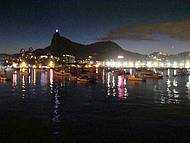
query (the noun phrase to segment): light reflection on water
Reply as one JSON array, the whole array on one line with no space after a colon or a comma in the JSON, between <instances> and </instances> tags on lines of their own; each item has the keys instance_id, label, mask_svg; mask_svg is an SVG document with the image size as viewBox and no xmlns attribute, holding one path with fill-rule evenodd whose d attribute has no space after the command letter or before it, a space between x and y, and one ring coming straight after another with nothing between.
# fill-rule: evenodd
<instances>
[{"instance_id":1,"label":"light reflection on water","mask_svg":"<svg viewBox=\"0 0 190 143\"><path fill-rule=\"evenodd\" d=\"M33 69L33 75L32 73L33 77L33 85L36 85L36 69Z\"/></svg>"},{"instance_id":2,"label":"light reflection on water","mask_svg":"<svg viewBox=\"0 0 190 143\"><path fill-rule=\"evenodd\" d=\"M49 80L50 92L52 95L53 91L53 69L50 69Z\"/></svg>"},{"instance_id":3,"label":"light reflection on water","mask_svg":"<svg viewBox=\"0 0 190 143\"><path fill-rule=\"evenodd\" d=\"M98 71L103 75L99 76L98 82L96 86L99 87L103 86L107 94L101 96L106 96L120 100L124 100L128 101L129 99L138 95L138 98L151 98L153 103L170 104L180 104L189 103L190 97L190 75L186 76L179 77L175 75L176 70L168 69L162 72L165 74L163 80L155 80L149 79L145 82L127 81L127 75L117 75L117 73L112 71L104 71L106 70ZM29 90L33 90L31 92L36 95L39 92L45 93L49 93L53 95L55 94L54 89L54 83L60 83L61 88L62 86L75 85L76 83L71 80L67 85L65 81L61 82L63 80L57 77L54 73L52 69L45 71L40 71L36 69L30 69L31 74L27 76L28 75L19 75L19 71L12 74L12 86L13 92L19 91L19 89L22 94L23 99L27 94L31 93ZM128 69L126 70L132 72L134 69ZM6 84L5 82L0 84ZM83 84L78 86L84 86ZM18 88L21 87L21 89Z\"/></svg>"},{"instance_id":4,"label":"light reflection on water","mask_svg":"<svg viewBox=\"0 0 190 143\"><path fill-rule=\"evenodd\" d=\"M186 84L187 90L188 88L187 93L190 93L190 75L188 75L188 80Z\"/></svg>"},{"instance_id":5,"label":"light reflection on water","mask_svg":"<svg viewBox=\"0 0 190 143\"><path fill-rule=\"evenodd\" d=\"M28 83L31 84L31 74L29 74L28 79ZM29 67L28 72L29 73L31 73L31 69Z\"/></svg>"},{"instance_id":6,"label":"light reflection on water","mask_svg":"<svg viewBox=\"0 0 190 143\"><path fill-rule=\"evenodd\" d=\"M56 76L52 69L46 71L42 71L35 69L30 69L31 75L26 76L20 75L19 71L14 73L12 76L12 82L0 83L0 95L5 94L10 89L12 89L10 95L19 95L18 97L14 96L10 96L12 98L16 97L22 100L12 100L16 104L8 110L20 113L24 110L23 118L26 112L30 112L30 115L41 118L45 120L49 119L51 128L50 131L56 137L60 135L63 127L63 118L67 118L64 113L70 114L68 120L72 119L72 123L77 122L76 118L83 120L83 117L87 116L86 118L92 117L91 120L95 116L93 113L101 114L105 119L107 115L103 116L104 110L110 111L110 109L118 113L118 116L124 117L122 120L129 115L126 111L125 105L129 105L130 111L133 107L136 108L138 105L151 104L150 108L157 104L162 104L164 105L173 104L190 105L190 75L181 77L173 76L174 69L173 71L171 68L169 77L164 76L163 80L155 80L149 79L145 82L127 81L127 75L119 75L111 71L102 71L96 84L80 84L71 80L64 80ZM154 116L155 111L153 107L152 110L144 109L149 111ZM3 106L10 103L10 98L7 98L7 103L2 104ZM108 106L109 110L103 105L109 103L106 101L111 101ZM122 106L121 108L114 108L118 104ZM134 115L136 111L140 113L141 109L138 111L134 108ZM168 75L168 70L165 70L165 75ZM1 102L6 102L6 100L2 100ZM85 118L84 121L81 125L86 122ZM25 103L20 105L20 102ZM7 90L3 89L7 87ZM64 90L64 96L62 95ZM6 108L10 108L7 105ZM139 117L138 114L135 115ZM132 118L133 115L129 117Z\"/></svg>"},{"instance_id":7,"label":"light reflection on water","mask_svg":"<svg viewBox=\"0 0 190 143\"><path fill-rule=\"evenodd\" d=\"M168 69L167 75L170 77L170 69Z\"/></svg>"},{"instance_id":8,"label":"light reflection on water","mask_svg":"<svg viewBox=\"0 0 190 143\"><path fill-rule=\"evenodd\" d=\"M18 81L17 74L15 71L13 74L13 80L12 87L15 88L16 88L16 87L18 83L17 79Z\"/></svg>"},{"instance_id":9,"label":"light reflection on water","mask_svg":"<svg viewBox=\"0 0 190 143\"><path fill-rule=\"evenodd\" d=\"M127 92L126 83L126 77L125 79L124 75L119 75L118 78L118 95L119 99L126 99L128 94Z\"/></svg>"},{"instance_id":10,"label":"light reflection on water","mask_svg":"<svg viewBox=\"0 0 190 143\"><path fill-rule=\"evenodd\" d=\"M54 89L53 102L53 115L52 120L53 124L52 122L53 126L53 134L55 135L59 134L59 132L60 124L59 126L61 113L60 106L61 102L60 101L60 95L61 95L60 91L59 87L60 88L58 84L56 84L54 88L56 89Z\"/></svg>"},{"instance_id":11,"label":"light reflection on water","mask_svg":"<svg viewBox=\"0 0 190 143\"><path fill-rule=\"evenodd\" d=\"M141 95L146 97L151 94L152 99L154 99L152 102L164 104L183 104L188 102L189 105L190 93L190 75L184 76L175 76L177 72L177 70L167 69L168 70L164 71L163 70L164 78L160 80L147 79L147 81L146 82L132 81L127 81L126 75L118 75L114 72L109 72L103 73L104 76L104 73L107 77L103 83L105 82L107 86L107 95L111 97L118 97L118 99L122 99L127 101L129 99L126 97L135 96L137 92L142 94ZM133 69L129 69L130 72L133 72Z\"/></svg>"},{"instance_id":12,"label":"light reflection on water","mask_svg":"<svg viewBox=\"0 0 190 143\"><path fill-rule=\"evenodd\" d=\"M173 72L173 75L176 76L177 74L176 68Z\"/></svg>"},{"instance_id":13,"label":"light reflection on water","mask_svg":"<svg viewBox=\"0 0 190 143\"><path fill-rule=\"evenodd\" d=\"M26 97L25 96L25 90L26 92L25 85L26 87L25 82L25 76L22 76L22 98Z\"/></svg>"},{"instance_id":14,"label":"light reflection on water","mask_svg":"<svg viewBox=\"0 0 190 143\"><path fill-rule=\"evenodd\" d=\"M187 89L186 93L188 94L186 95L189 100L190 100L190 75L188 75L188 79L186 85ZM189 104L190 106L190 103Z\"/></svg>"},{"instance_id":15,"label":"light reflection on water","mask_svg":"<svg viewBox=\"0 0 190 143\"><path fill-rule=\"evenodd\" d=\"M44 86L48 84L48 73L46 72L42 72L41 75L41 85Z\"/></svg>"}]
</instances>

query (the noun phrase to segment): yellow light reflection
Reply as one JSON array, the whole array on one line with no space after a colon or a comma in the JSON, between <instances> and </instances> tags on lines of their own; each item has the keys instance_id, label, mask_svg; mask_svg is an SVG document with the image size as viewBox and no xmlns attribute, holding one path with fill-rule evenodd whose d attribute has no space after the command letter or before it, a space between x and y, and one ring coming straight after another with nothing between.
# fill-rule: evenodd
<instances>
[{"instance_id":1,"label":"yellow light reflection","mask_svg":"<svg viewBox=\"0 0 190 143\"><path fill-rule=\"evenodd\" d=\"M34 69L33 72L33 84L36 85L36 69Z\"/></svg>"},{"instance_id":2,"label":"yellow light reflection","mask_svg":"<svg viewBox=\"0 0 190 143\"><path fill-rule=\"evenodd\" d=\"M53 93L53 69L50 69L50 82L49 80L50 84L50 93Z\"/></svg>"},{"instance_id":3,"label":"yellow light reflection","mask_svg":"<svg viewBox=\"0 0 190 143\"><path fill-rule=\"evenodd\" d=\"M50 61L48 66L50 67L48 68L54 68L55 65L54 65L53 61Z\"/></svg>"},{"instance_id":4,"label":"yellow light reflection","mask_svg":"<svg viewBox=\"0 0 190 143\"><path fill-rule=\"evenodd\" d=\"M27 68L27 66L26 62L23 61L20 65L20 68Z\"/></svg>"},{"instance_id":5,"label":"yellow light reflection","mask_svg":"<svg viewBox=\"0 0 190 143\"><path fill-rule=\"evenodd\" d=\"M105 81L104 82L105 78L104 75L105 77L105 70L103 69L102 75L102 79L103 85Z\"/></svg>"},{"instance_id":6,"label":"yellow light reflection","mask_svg":"<svg viewBox=\"0 0 190 143\"><path fill-rule=\"evenodd\" d=\"M100 73L99 72L99 69L97 67L96 69L96 74Z\"/></svg>"},{"instance_id":7,"label":"yellow light reflection","mask_svg":"<svg viewBox=\"0 0 190 143\"><path fill-rule=\"evenodd\" d=\"M26 97L25 96L25 90L26 92L25 85L25 78L26 77L22 76L22 98Z\"/></svg>"}]
</instances>

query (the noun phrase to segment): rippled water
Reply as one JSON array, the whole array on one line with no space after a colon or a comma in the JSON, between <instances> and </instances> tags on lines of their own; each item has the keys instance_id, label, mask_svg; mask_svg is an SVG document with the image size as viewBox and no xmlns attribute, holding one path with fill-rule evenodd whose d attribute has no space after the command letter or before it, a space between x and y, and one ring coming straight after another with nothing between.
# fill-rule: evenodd
<instances>
[{"instance_id":1,"label":"rippled water","mask_svg":"<svg viewBox=\"0 0 190 143\"><path fill-rule=\"evenodd\" d=\"M43 71L31 69L31 76L21 76L18 71L13 74L7 73L13 78L12 82L0 82L0 142L21 142L25 143L32 142L50 142L54 143L59 142L114 142L183 142L187 139L190 132L190 76L173 77L172 75L168 77L164 76L163 80L154 80L150 79L145 82L128 81L124 75L117 75L113 72L99 71L98 80L97 84L85 84L77 83L75 80L62 78L55 75L52 70ZM168 74L168 71L163 71L164 75ZM170 72L173 73L172 69Z\"/></svg>"}]
</instances>

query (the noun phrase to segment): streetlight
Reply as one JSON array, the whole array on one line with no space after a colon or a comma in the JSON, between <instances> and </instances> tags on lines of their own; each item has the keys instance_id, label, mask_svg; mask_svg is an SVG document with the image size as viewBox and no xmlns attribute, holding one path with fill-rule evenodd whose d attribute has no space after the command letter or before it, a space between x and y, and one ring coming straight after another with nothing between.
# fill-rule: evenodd
<instances>
[{"instance_id":1,"label":"streetlight","mask_svg":"<svg viewBox=\"0 0 190 143\"><path fill-rule=\"evenodd\" d=\"M51 68L54 68L55 65L54 65L53 61L50 61L48 66Z\"/></svg>"}]
</instances>

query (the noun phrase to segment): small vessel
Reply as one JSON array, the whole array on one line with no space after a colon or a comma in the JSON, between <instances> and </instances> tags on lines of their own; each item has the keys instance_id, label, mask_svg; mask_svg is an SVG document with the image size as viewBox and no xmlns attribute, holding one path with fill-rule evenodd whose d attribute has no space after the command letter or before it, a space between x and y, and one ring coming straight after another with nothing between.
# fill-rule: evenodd
<instances>
[{"instance_id":1,"label":"small vessel","mask_svg":"<svg viewBox=\"0 0 190 143\"><path fill-rule=\"evenodd\" d=\"M142 76L145 78L159 79L162 79L163 77L164 76L159 73L155 73L154 71L148 70L146 71L141 72Z\"/></svg>"},{"instance_id":2,"label":"small vessel","mask_svg":"<svg viewBox=\"0 0 190 143\"><path fill-rule=\"evenodd\" d=\"M71 76L71 73L69 73L64 70L55 70L54 68L54 73L59 76Z\"/></svg>"},{"instance_id":3,"label":"small vessel","mask_svg":"<svg viewBox=\"0 0 190 143\"><path fill-rule=\"evenodd\" d=\"M89 81L87 76L81 76L83 77L78 77L77 80L78 82L83 83L88 83Z\"/></svg>"},{"instance_id":4,"label":"small vessel","mask_svg":"<svg viewBox=\"0 0 190 143\"><path fill-rule=\"evenodd\" d=\"M96 79L94 78L90 78L87 76L80 76L82 77L78 77L77 80L78 82L83 83L95 83L96 81Z\"/></svg>"},{"instance_id":5,"label":"small vessel","mask_svg":"<svg viewBox=\"0 0 190 143\"><path fill-rule=\"evenodd\" d=\"M164 78L162 77L164 76L158 73L153 73L155 74L143 74L144 77L147 78L160 79Z\"/></svg>"},{"instance_id":6,"label":"small vessel","mask_svg":"<svg viewBox=\"0 0 190 143\"><path fill-rule=\"evenodd\" d=\"M128 75L127 78L129 81L146 81L146 78L142 77L144 76L136 75Z\"/></svg>"},{"instance_id":7,"label":"small vessel","mask_svg":"<svg viewBox=\"0 0 190 143\"><path fill-rule=\"evenodd\" d=\"M7 78L7 76L3 74L0 74L0 81L11 81L11 79L9 78Z\"/></svg>"},{"instance_id":8,"label":"small vessel","mask_svg":"<svg viewBox=\"0 0 190 143\"><path fill-rule=\"evenodd\" d=\"M176 76L181 76L190 75L190 71L184 68L182 69L178 69L177 72Z\"/></svg>"}]
</instances>

